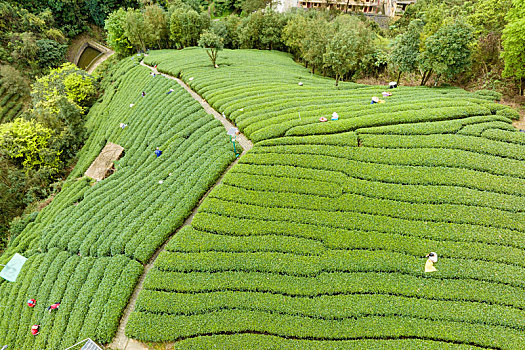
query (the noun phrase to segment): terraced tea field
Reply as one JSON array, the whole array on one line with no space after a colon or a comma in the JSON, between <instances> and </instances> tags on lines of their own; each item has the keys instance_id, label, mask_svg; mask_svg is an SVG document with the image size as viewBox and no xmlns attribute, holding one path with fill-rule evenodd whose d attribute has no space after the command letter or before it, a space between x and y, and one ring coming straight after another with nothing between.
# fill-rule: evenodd
<instances>
[{"instance_id":1,"label":"terraced tea field","mask_svg":"<svg viewBox=\"0 0 525 350\"><path fill-rule=\"evenodd\" d=\"M126 59L120 63L106 80L106 91L102 100L90 110L87 126L91 134L79 156L79 160L63 189L56 197L20 235L13 240L2 257L3 264L16 252L29 258L15 283L0 281L0 311L2 315L0 326L0 343L8 345L10 349L64 349L87 337L102 343L110 343L119 325L121 316L143 270L143 266L168 237L180 226L196 204L235 158L231 144L221 124L205 113L201 106L177 84L163 77L151 77L148 69L137 65L136 60ZM100 182L90 180L82 175L108 142L118 143L125 148L125 155L115 163L116 172ZM58 301L62 302L57 312L47 313L46 307ZM33 324L41 325L40 334L35 337L29 332ZM26 301L32 297L38 301L34 308L27 307ZM158 159L153 152L157 146L163 151ZM119 127L121 122L129 125L123 129Z\"/></svg>"},{"instance_id":2,"label":"terraced tea field","mask_svg":"<svg viewBox=\"0 0 525 350\"><path fill-rule=\"evenodd\" d=\"M7 86L3 86L0 80L0 123L5 123L13 121L22 111L24 106L24 96L14 93L9 93L6 87Z\"/></svg>"},{"instance_id":3,"label":"terraced tea field","mask_svg":"<svg viewBox=\"0 0 525 350\"><path fill-rule=\"evenodd\" d=\"M171 239L148 275L127 328L127 335L144 341L175 342L175 348L332 349L348 348L445 349L525 349L525 265L523 260L525 244L525 134L517 132L510 124L518 113L494 102L491 92L468 93L454 88L441 89L400 87L383 103L370 105L371 96L380 96L384 88L345 83L337 90L331 80L313 76L282 53L225 50L218 59L219 69L212 68L204 52L196 48L178 51L158 51L145 58L145 62L170 75L179 76L214 107L235 122L256 143L203 202L190 227L186 227ZM437 272L424 273L425 255L431 251L438 252ZM339 120L320 122L319 117L329 118L336 111Z\"/></svg>"},{"instance_id":4,"label":"terraced tea field","mask_svg":"<svg viewBox=\"0 0 525 350\"><path fill-rule=\"evenodd\" d=\"M145 265L169 237L175 233L148 273L126 330L128 336L144 341L174 342L174 348L203 349L370 349L525 349L525 220L525 136L510 125L517 112L494 102L495 94L488 92L468 93L462 90L400 87L383 103L370 105L371 96L380 96L384 88L347 83L335 88L332 80L312 75L284 53L224 50L218 58L219 69L212 68L205 53L199 49L152 52L144 62L166 73L182 79L257 144L242 156L200 205L191 225L177 231L196 205L236 158L223 126L211 116L179 85L137 64L138 57L123 59L104 80L105 94L89 113L87 126L91 134L63 190L10 245L0 260L4 264L16 251L29 258L15 283L0 281L0 343L14 349L63 349L88 336L101 343L111 342ZM98 183L82 176L108 141L124 146L124 156L115 163L115 173ZM436 272L424 273L425 255L432 250L439 255ZM60 310L48 314L45 307L60 300ZM29 331L33 323L42 326L36 338ZM25 304L30 297L38 301L33 310ZM159 158L153 152L158 146L163 152ZM329 121L335 111L339 120Z\"/></svg>"}]
</instances>

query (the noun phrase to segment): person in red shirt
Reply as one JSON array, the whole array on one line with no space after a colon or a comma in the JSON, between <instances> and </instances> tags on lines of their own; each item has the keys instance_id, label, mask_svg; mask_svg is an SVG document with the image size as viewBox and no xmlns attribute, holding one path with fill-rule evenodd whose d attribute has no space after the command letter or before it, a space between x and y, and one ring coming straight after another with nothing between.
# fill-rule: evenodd
<instances>
[{"instance_id":1,"label":"person in red shirt","mask_svg":"<svg viewBox=\"0 0 525 350\"><path fill-rule=\"evenodd\" d=\"M31 331L32 335L37 336L35 335L39 334L39 327L41 326L37 325L33 325L31 328Z\"/></svg>"},{"instance_id":2,"label":"person in red shirt","mask_svg":"<svg viewBox=\"0 0 525 350\"><path fill-rule=\"evenodd\" d=\"M30 307L34 307L36 304L36 300L34 299L29 299L27 302L28 306Z\"/></svg>"},{"instance_id":3,"label":"person in red shirt","mask_svg":"<svg viewBox=\"0 0 525 350\"><path fill-rule=\"evenodd\" d=\"M47 309L51 314L52 310L58 309L59 305L60 307L60 302L56 302L58 303L55 303L48 307Z\"/></svg>"}]
</instances>

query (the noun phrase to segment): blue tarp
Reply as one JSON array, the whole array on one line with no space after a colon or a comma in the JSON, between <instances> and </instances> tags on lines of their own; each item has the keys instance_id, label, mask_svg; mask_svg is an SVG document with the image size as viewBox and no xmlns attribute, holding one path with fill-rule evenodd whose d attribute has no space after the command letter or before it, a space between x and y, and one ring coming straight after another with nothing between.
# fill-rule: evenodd
<instances>
[{"instance_id":1,"label":"blue tarp","mask_svg":"<svg viewBox=\"0 0 525 350\"><path fill-rule=\"evenodd\" d=\"M15 253L13 257L11 259L5 266L0 273L0 277L1 277L11 282L15 282L18 275L27 258L17 253Z\"/></svg>"}]
</instances>

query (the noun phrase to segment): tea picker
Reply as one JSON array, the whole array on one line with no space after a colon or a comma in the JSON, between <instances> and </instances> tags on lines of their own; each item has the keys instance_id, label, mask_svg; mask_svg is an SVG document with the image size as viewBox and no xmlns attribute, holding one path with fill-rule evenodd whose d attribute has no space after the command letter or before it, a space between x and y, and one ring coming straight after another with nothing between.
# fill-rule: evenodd
<instances>
[{"instance_id":1,"label":"tea picker","mask_svg":"<svg viewBox=\"0 0 525 350\"><path fill-rule=\"evenodd\" d=\"M236 157L240 156L239 155L237 152L235 142L237 135L239 135L239 129L235 127L231 127L226 134L230 136L230 140L233 144L233 149Z\"/></svg>"},{"instance_id":2,"label":"tea picker","mask_svg":"<svg viewBox=\"0 0 525 350\"><path fill-rule=\"evenodd\" d=\"M161 156L160 155L162 154L162 152L159 148L158 146L154 152L157 158Z\"/></svg>"},{"instance_id":3,"label":"tea picker","mask_svg":"<svg viewBox=\"0 0 525 350\"><path fill-rule=\"evenodd\" d=\"M434 267L434 263L436 263L438 259L437 253L433 252L430 252L426 257L428 258L425 264L425 272L434 272L438 270Z\"/></svg>"},{"instance_id":4,"label":"tea picker","mask_svg":"<svg viewBox=\"0 0 525 350\"><path fill-rule=\"evenodd\" d=\"M57 302L53 304L48 307L47 309L49 312L50 313L54 310L58 309L59 305L60 307L60 302Z\"/></svg>"}]
</instances>

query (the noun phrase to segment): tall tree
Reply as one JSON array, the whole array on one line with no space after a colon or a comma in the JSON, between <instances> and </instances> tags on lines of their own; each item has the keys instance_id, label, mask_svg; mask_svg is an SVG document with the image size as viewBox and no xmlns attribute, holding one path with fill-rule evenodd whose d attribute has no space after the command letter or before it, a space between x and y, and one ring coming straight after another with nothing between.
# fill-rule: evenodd
<instances>
[{"instance_id":1,"label":"tall tree","mask_svg":"<svg viewBox=\"0 0 525 350\"><path fill-rule=\"evenodd\" d=\"M304 55L303 41L306 35L308 30L306 17L300 13L292 15L292 19L289 19L282 31L282 38L284 43L289 49L293 55L297 59Z\"/></svg>"},{"instance_id":2,"label":"tall tree","mask_svg":"<svg viewBox=\"0 0 525 350\"><path fill-rule=\"evenodd\" d=\"M124 56L130 54L132 46L127 36L126 29L126 20L127 16L126 12L122 7L116 11L111 13L106 20L104 27L107 33L106 39L111 48L118 54Z\"/></svg>"},{"instance_id":3,"label":"tall tree","mask_svg":"<svg viewBox=\"0 0 525 350\"><path fill-rule=\"evenodd\" d=\"M460 22L444 26L438 30L435 34L427 38L425 42L425 49L419 56L419 61L421 66L426 73L423 77L421 85L425 85L429 79L433 71L436 75L436 79L435 86L442 75L449 79L464 71L470 66L471 62L472 27Z\"/></svg>"},{"instance_id":4,"label":"tall tree","mask_svg":"<svg viewBox=\"0 0 525 350\"><path fill-rule=\"evenodd\" d=\"M332 30L326 19L319 17L308 20L308 26L309 30L302 41L302 47L305 48L303 57L307 65L311 67L313 73L315 73L315 69L323 67L323 58L329 38L333 35Z\"/></svg>"},{"instance_id":5,"label":"tall tree","mask_svg":"<svg viewBox=\"0 0 525 350\"><path fill-rule=\"evenodd\" d=\"M265 23L264 15L263 11L259 11L251 13L251 14L243 19L240 28L240 32L239 36L241 43L241 48L248 49L262 49L263 47L261 40L262 33Z\"/></svg>"},{"instance_id":6,"label":"tall tree","mask_svg":"<svg viewBox=\"0 0 525 350\"><path fill-rule=\"evenodd\" d=\"M218 36L218 35L211 31L204 31L199 40L199 46L205 49L209 57L214 68L218 68L216 62L219 51L223 49L223 45L222 38Z\"/></svg>"},{"instance_id":7,"label":"tall tree","mask_svg":"<svg viewBox=\"0 0 525 350\"><path fill-rule=\"evenodd\" d=\"M513 8L510 9L506 17L508 23L504 29L502 38L503 42L503 51L501 55L505 63L505 67L503 73L503 77L514 77L518 82L520 95L524 95L525 85L525 0L513 0Z\"/></svg>"},{"instance_id":8,"label":"tall tree","mask_svg":"<svg viewBox=\"0 0 525 350\"><path fill-rule=\"evenodd\" d=\"M398 84L402 73L407 73L415 71L418 67L418 58L420 47L420 38L423 26L423 21L415 19L410 23L406 32L397 36L394 41L392 50L390 56L390 61L398 72L397 84Z\"/></svg>"},{"instance_id":9,"label":"tall tree","mask_svg":"<svg viewBox=\"0 0 525 350\"><path fill-rule=\"evenodd\" d=\"M148 36L150 40L152 40L151 44L156 45L159 49L166 48L169 46L167 41L169 36L168 25L168 16L165 10L158 5L154 4L146 7L144 14L144 18L145 26L149 34Z\"/></svg>"},{"instance_id":10,"label":"tall tree","mask_svg":"<svg viewBox=\"0 0 525 350\"><path fill-rule=\"evenodd\" d=\"M337 18L332 25L335 33L329 40L323 58L324 69L325 68L333 72L335 76L335 86L338 86L339 79L350 72L352 76L359 66L365 55L371 51L371 47L372 37L370 32L363 22L354 17L344 15Z\"/></svg>"},{"instance_id":11,"label":"tall tree","mask_svg":"<svg viewBox=\"0 0 525 350\"><path fill-rule=\"evenodd\" d=\"M262 46L271 50L274 49L278 49L282 47L282 33L285 23L285 19L283 14L276 12L272 10L267 10L264 14L263 28L262 29L260 39Z\"/></svg>"},{"instance_id":12,"label":"tall tree","mask_svg":"<svg viewBox=\"0 0 525 350\"><path fill-rule=\"evenodd\" d=\"M146 45L148 41L147 34L148 32L145 23L143 13L139 10L129 9L126 14L125 30L125 34L128 39L132 45L136 48L141 50L145 52L147 48Z\"/></svg>"}]
</instances>

